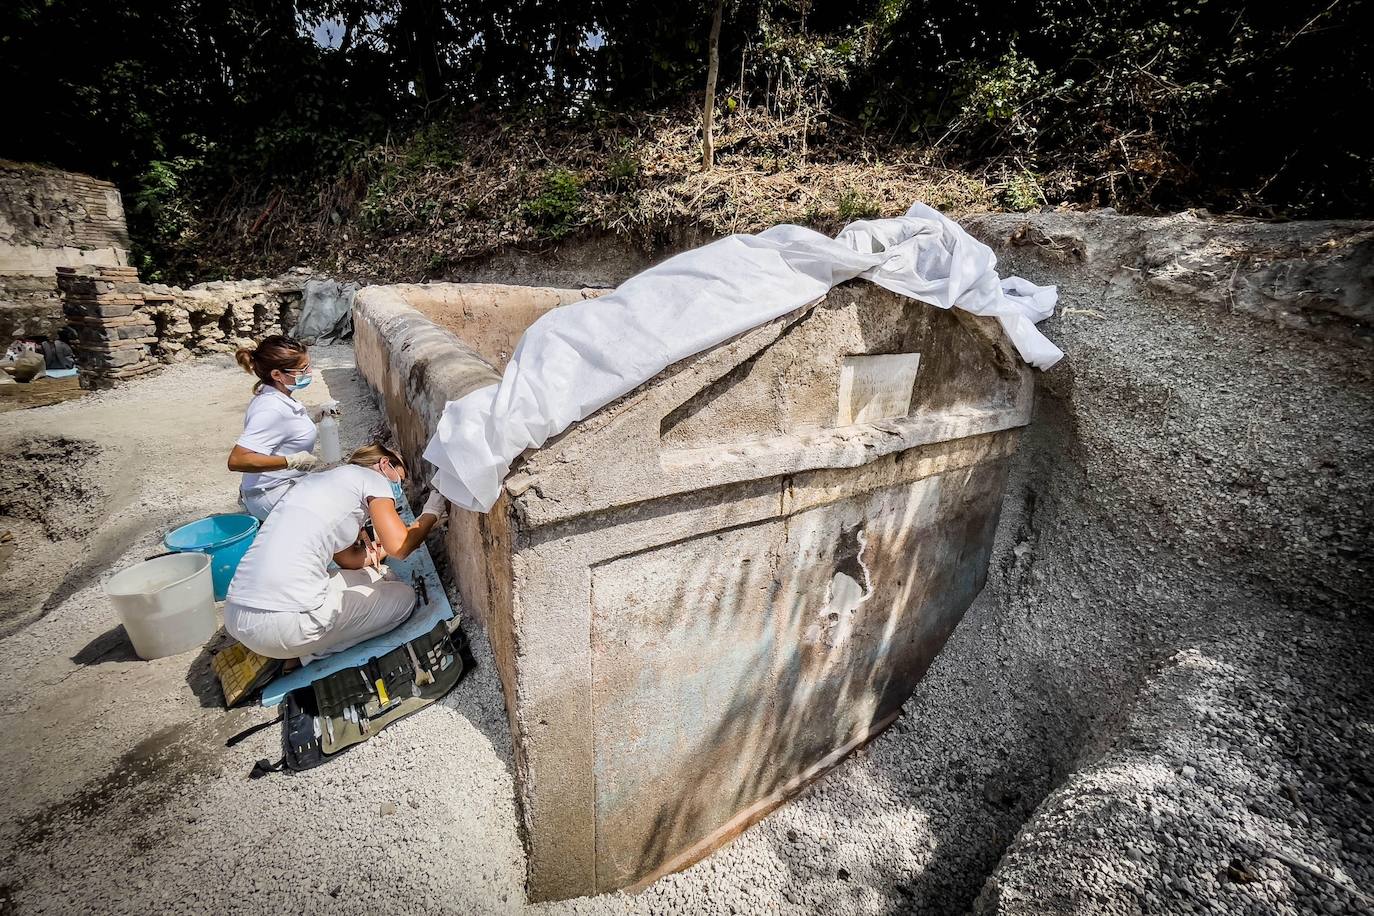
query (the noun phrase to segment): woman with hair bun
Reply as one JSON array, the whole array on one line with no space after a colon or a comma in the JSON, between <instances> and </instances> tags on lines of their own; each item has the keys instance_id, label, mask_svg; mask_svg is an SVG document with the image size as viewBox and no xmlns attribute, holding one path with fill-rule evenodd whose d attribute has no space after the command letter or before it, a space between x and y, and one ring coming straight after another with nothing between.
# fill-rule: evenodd
<instances>
[{"instance_id":1,"label":"woman with hair bun","mask_svg":"<svg viewBox=\"0 0 1374 916\"><path fill-rule=\"evenodd\" d=\"M293 394L312 383L311 363L305 346L296 339L281 334L264 338L254 349L242 348L235 353L238 365L258 378L246 415L243 432L229 454L228 469L244 474L240 488L240 499L245 509L260 521L265 520L276 504L297 481L320 461L312 453L318 437L316 424L326 412L338 413L335 402L308 408L297 401Z\"/></svg>"}]
</instances>

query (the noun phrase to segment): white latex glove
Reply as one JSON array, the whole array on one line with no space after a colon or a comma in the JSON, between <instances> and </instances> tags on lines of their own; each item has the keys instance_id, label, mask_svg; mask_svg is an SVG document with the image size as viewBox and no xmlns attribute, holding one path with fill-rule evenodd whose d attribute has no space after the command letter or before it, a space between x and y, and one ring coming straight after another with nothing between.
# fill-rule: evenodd
<instances>
[{"instance_id":1,"label":"white latex glove","mask_svg":"<svg viewBox=\"0 0 1374 916\"><path fill-rule=\"evenodd\" d=\"M364 530L361 535L365 547L366 565L379 573L383 573L382 564L387 556L387 552L381 543L372 539Z\"/></svg>"},{"instance_id":2,"label":"white latex glove","mask_svg":"<svg viewBox=\"0 0 1374 916\"><path fill-rule=\"evenodd\" d=\"M425 503L421 514L429 514L437 517L436 525L443 524L446 519L448 507L448 499L435 488L430 494Z\"/></svg>"},{"instance_id":3,"label":"white latex glove","mask_svg":"<svg viewBox=\"0 0 1374 916\"><path fill-rule=\"evenodd\" d=\"M307 407L307 415L310 420L315 423L319 423L326 415L337 417L341 415L337 400L330 400L317 405L311 405Z\"/></svg>"},{"instance_id":4,"label":"white latex glove","mask_svg":"<svg viewBox=\"0 0 1374 916\"><path fill-rule=\"evenodd\" d=\"M319 460L313 453L307 452L298 452L284 456L286 460L288 469L295 470L308 471L319 464Z\"/></svg>"}]
</instances>

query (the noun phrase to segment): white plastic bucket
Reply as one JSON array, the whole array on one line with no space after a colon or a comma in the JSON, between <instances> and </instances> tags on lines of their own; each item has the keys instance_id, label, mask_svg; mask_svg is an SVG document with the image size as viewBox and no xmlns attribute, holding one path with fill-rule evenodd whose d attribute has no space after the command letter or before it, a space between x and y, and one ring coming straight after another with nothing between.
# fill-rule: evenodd
<instances>
[{"instance_id":1,"label":"white plastic bucket","mask_svg":"<svg viewBox=\"0 0 1374 916\"><path fill-rule=\"evenodd\" d=\"M210 556L202 553L175 553L141 562L113 576L106 582L105 589L138 655L145 660L178 654L203 645L216 630L216 621Z\"/></svg>"}]
</instances>

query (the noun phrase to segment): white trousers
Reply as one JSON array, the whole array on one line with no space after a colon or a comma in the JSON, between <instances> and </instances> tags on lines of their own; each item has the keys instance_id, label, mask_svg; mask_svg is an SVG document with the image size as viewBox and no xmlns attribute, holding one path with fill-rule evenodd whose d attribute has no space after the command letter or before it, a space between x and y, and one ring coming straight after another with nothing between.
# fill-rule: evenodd
<instances>
[{"instance_id":1,"label":"white trousers","mask_svg":"<svg viewBox=\"0 0 1374 916\"><path fill-rule=\"evenodd\" d=\"M412 586L369 569L341 570L330 577L326 599L320 608L306 612L276 611L251 608L227 602L224 609L225 628L228 634L256 653L278 659L298 658L309 655L317 658L336 653L394 628L407 619L417 602Z\"/></svg>"},{"instance_id":2,"label":"white trousers","mask_svg":"<svg viewBox=\"0 0 1374 916\"><path fill-rule=\"evenodd\" d=\"M265 521L268 515L278 502L292 489L293 483L285 483L265 490L255 490L248 493L240 490L240 502L246 511L260 522Z\"/></svg>"}]
</instances>

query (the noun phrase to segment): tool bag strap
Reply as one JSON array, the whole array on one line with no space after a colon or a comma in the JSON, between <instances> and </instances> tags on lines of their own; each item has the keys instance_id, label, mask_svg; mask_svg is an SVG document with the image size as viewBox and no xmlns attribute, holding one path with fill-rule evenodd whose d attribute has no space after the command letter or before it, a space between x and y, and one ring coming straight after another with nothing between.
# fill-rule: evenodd
<instances>
[{"instance_id":1,"label":"tool bag strap","mask_svg":"<svg viewBox=\"0 0 1374 916\"><path fill-rule=\"evenodd\" d=\"M280 712L275 718L269 721L253 725L229 738L225 743L225 747L233 747L248 737L281 722L284 717Z\"/></svg>"},{"instance_id":2,"label":"tool bag strap","mask_svg":"<svg viewBox=\"0 0 1374 916\"><path fill-rule=\"evenodd\" d=\"M257 761L248 775L249 780L256 780L272 773L280 772L285 767L285 757L275 763L273 763L264 758Z\"/></svg>"}]
</instances>

